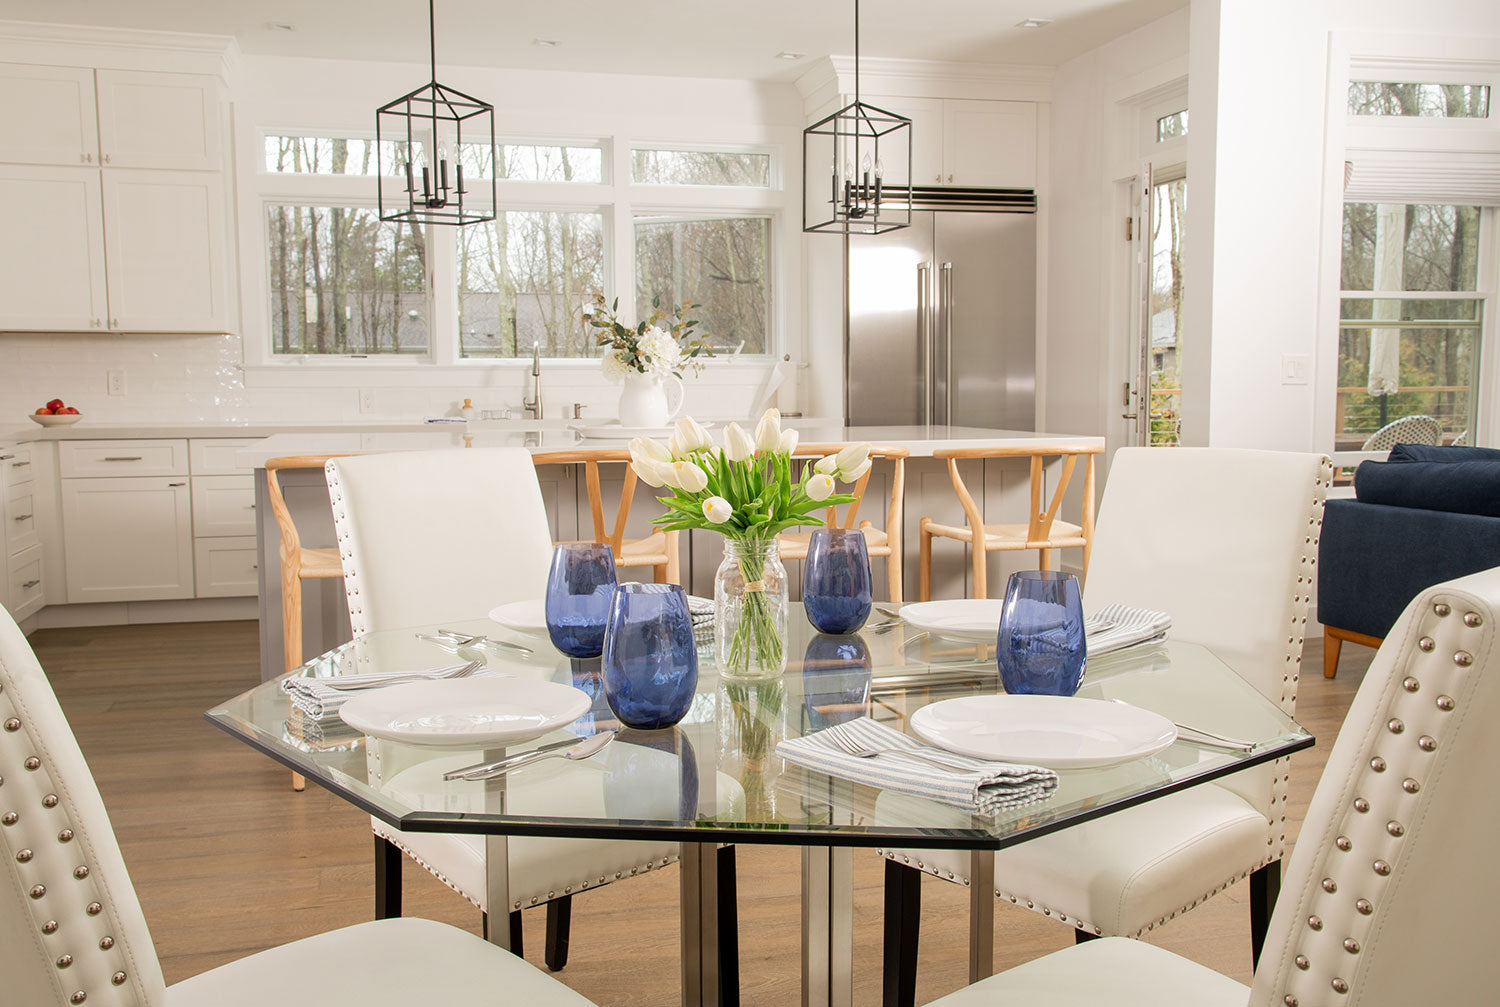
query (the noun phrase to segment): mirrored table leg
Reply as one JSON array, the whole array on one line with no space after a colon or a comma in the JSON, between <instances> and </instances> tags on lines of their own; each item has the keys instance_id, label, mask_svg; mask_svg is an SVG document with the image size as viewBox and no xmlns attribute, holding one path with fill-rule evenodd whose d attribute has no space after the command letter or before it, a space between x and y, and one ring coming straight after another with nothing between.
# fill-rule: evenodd
<instances>
[{"instance_id":1,"label":"mirrored table leg","mask_svg":"<svg viewBox=\"0 0 1500 1007\"><path fill-rule=\"evenodd\" d=\"M510 920L511 898L509 873L508 836L502 835L485 835L485 878L486 890L485 905L489 923L484 934L491 943L507 950L513 950ZM505 811L506 789L505 776L481 784L486 788L484 804L485 811L502 815ZM505 749L484 752L484 762L497 761L505 757Z\"/></svg>"},{"instance_id":2,"label":"mirrored table leg","mask_svg":"<svg viewBox=\"0 0 1500 1007\"><path fill-rule=\"evenodd\" d=\"M718 943L719 939L718 874L717 843L683 842L680 854L682 998L683 1007L721 1007Z\"/></svg>"},{"instance_id":3,"label":"mirrored table leg","mask_svg":"<svg viewBox=\"0 0 1500 1007\"><path fill-rule=\"evenodd\" d=\"M992 851L976 850L970 852L970 918L969 975L971 984L994 974L994 932L995 892L994 878L995 856Z\"/></svg>"},{"instance_id":4,"label":"mirrored table leg","mask_svg":"<svg viewBox=\"0 0 1500 1007\"><path fill-rule=\"evenodd\" d=\"M803 1007L852 1007L852 956L853 850L841 847L803 847L802 852L802 946Z\"/></svg>"}]
</instances>

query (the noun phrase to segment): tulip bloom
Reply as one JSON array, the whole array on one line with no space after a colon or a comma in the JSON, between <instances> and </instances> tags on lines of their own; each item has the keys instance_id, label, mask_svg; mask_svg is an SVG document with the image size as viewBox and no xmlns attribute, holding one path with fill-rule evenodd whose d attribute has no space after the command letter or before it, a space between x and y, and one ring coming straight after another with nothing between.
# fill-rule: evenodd
<instances>
[{"instance_id":1,"label":"tulip bloom","mask_svg":"<svg viewBox=\"0 0 1500 1007\"><path fill-rule=\"evenodd\" d=\"M794 452L799 440L799 433L794 429L787 429L782 432L780 443L777 450L782 453L789 455Z\"/></svg>"},{"instance_id":2,"label":"tulip bloom","mask_svg":"<svg viewBox=\"0 0 1500 1007\"><path fill-rule=\"evenodd\" d=\"M712 523L717 525L726 523L733 516L733 508L725 498L718 496L714 496L703 500L702 507L705 518Z\"/></svg>"},{"instance_id":3,"label":"tulip bloom","mask_svg":"<svg viewBox=\"0 0 1500 1007\"><path fill-rule=\"evenodd\" d=\"M814 464L814 468L815 472L825 475L832 475L838 470L837 459L835 455L829 455L821 458Z\"/></svg>"},{"instance_id":4,"label":"tulip bloom","mask_svg":"<svg viewBox=\"0 0 1500 1007\"><path fill-rule=\"evenodd\" d=\"M744 461L754 456L756 448L755 443L747 433L736 423L730 423L725 432L725 452L729 461L734 462Z\"/></svg>"},{"instance_id":5,"label":"tulip bloom","mask_svg":"<svg viewBox=\"0 0 1500 1007\"><path fill-rule=\"evenodd\" d=\"M870 448L869 443L849 444L839 451L835 457L838 471L842 473L852 472L868 459Z\"/></svg>"},{"instance_id":6,"label":"tulip bloom","mask_svg":"<svg viewBox=\"0 0 1500 1007\"><path fill-rule=\"evenodd\" d=\"M826 474L818 473L809 478L806 485L806 492L809 498L816 502L821 502L827 499L833 494L835 487L833 478Z\"/></svg>"},{"instance_id":7,"label":"tulip bloom","mask_svg":"<svg viewBox=\"0 0 1500 1007\"><path fill-rule=\"evenodd\" d=\"M707 486L708 478L706 472L694 462L680 460L671 463L669 467L672 473L670 484L688 493L696 493L702 491Z\"/></svg>"},{"instance_id":8,"label":"tulip bloom","mask_svg":"<svg viewBox=\"0 0 1500 1007\"><path fill-rule=\"evenodd\" d=\"M780 425L780 415L778 410L772 408L767 410L755 428L754 441L756 452L774 452L779 450L782 436Z\"/></svg>"},{"instance_id":9,"label":"tulip bloom","mask_svg":"<svg viewBox=\"0 0 1500 1007\"><path fill-rule=\"evenodd\" d=\"M872 462L867 458L852 470L841 472L840 477L844 482L853 483L863 476L871 467Z\"/></svg>"},{"instance_id":10,"label":"tulip bloom","mask_svg":"<svg viewBox=\"0 0 1500 1007\"><path fill-rule=\"evenodd\" d=\"M706 429L691 417L683 417L677 421L675 429L669 443L669 449L674 458L685 458L691 454L712 448L712 440Z\"/></svg>"}]
</instances>

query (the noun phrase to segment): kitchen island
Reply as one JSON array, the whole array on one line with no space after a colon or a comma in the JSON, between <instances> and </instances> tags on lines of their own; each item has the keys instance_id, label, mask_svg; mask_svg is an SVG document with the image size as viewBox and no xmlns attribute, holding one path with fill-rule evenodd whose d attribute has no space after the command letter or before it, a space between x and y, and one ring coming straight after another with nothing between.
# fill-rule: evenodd
<instances>
[{"instance_id":1,"label":"kitchen island","mask_svg":"<svg viewBox=\"0 0 1500 1007\"><path fill-rule=\"evenodd\" d=\"M624 448L626 441L586 438L560 421L522 424L503 422L435 426L415 431L356 430L278 433L242 448L235 457L238 467L255 470L261 661L263 678L283 673L279 533L270 507L264 469L267 458L446 449L520 447L535 453L592 448ZM900 535L903 546L905 598L917 598L918 524L924 515L944 523L963 524L965 519L943 460L932 457L941 448L1102 444L1101 437L937 425L847 427L837 422L788 418L783 424L798 430L802 444L868 443L908 449ZM1029 503L1028 463L1024 458L963 462L964 479L989 522L1025 522ZM542 466L538 471L553 537L557 541L593 537L587 494L577 466ZM322 473L315 469L284 471L280 481L304 547L325 547L335 543L332 516ZM312 580L303 582L304 656L324 652L351 637L341 582ZM712 532L685 533L681 547L683 584L693 593L708 595L722 554L722 539ZM965 550L952 543L939 543L933 555L933 597L962 597L966 594L969 568ZM878 463L872 473L860 517L883 527L890 501L891 463ZM634 499L627 537L644 536L660 511L645 486L639 486ZM990 584L1002 584L1011 571L1036 567L1035 553L991 553ZM623 481L624 465L606 465L601 473L606 515L613 515ZM787 563L793 598L800 597L800 564ZM885 595L883 561L875 561L877 594ZM1062 554L1062 567L1075 568L1080 558L1075 551ZM1063 512L1075 514L1078 503L1069 501ZM415 535L423 516L413 515ZM1080 480L1075 480L1069 497L1075 497ZM717 437L722 423L710 428Z\"/></svg>"}]
</instances>

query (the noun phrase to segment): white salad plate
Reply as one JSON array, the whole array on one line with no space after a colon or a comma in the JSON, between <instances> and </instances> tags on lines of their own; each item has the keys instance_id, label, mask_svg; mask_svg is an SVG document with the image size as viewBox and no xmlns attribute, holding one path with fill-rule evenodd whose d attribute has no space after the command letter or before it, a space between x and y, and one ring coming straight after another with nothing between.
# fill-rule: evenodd
<instances>
[{"instance_id":1,"label":"white salad plate","mask_svg":"<svg viewBox=\"0 0 1500 1007\"><path fill-rule=\"evenodd\" d=\"M532 740L575 721L592 707L590 696L578 689L557 683L515 678L471 678L446 681L421 681L365 691L349 699L339 710L339 715L350 727L373 737L412 744L439 747L478 747L511 744Z\"/></svg>"},{"instance_id":2,"label":"white salad plate","mask_svg":"<svg viewBox=\"0 0 1500 1007\"><path fill-rule=\"evenodd\" d=\"M947 750L982 759L1038 765L1055 769L1078 769L1111 766L1150 756L1170 746L1178 736L1173 723L1157 714L1133 706L1076 697L1001 694L961 697L938 702L919 709L910 720L912 732L930 744Z\"/></svg>"},{"instance_id":3,"label":"white salad plate","mask_svg":"<svg viewBox=\"0 0 1500 1007\"><path fill-rule=\"evenodd\" d=\"M532 599L501 605L489 612L489 619L509 629L526 634L544 636L548 634L544 599Z\"/></svg>"},{"instance_id":4,"label":"white salad plate","mask_svg":"<svg viewBox=\"0 0 1500 1007\"><path fill-rule=\"evenodd\" d=\"M1004 601L997 599L955 599L907 604L899 609L901 618L914 628L927 631L933 635L950 639L995 644Z\"/></svg>"}]
</instances>

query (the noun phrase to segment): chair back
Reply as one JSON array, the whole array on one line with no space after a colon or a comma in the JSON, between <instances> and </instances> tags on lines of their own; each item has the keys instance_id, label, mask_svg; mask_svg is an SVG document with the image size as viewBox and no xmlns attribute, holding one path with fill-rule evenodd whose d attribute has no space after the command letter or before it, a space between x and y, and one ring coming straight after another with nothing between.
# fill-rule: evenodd
<instances>
[{"instance_id":1,"label":"chair back","mask_svg":"<svg viewBox=\"0 0 1500 1007\"><path fill-rule=\"evenodd\" d=\"M1441 423L1433 417L1424 415L1412 415L1397 419L1380 428L1365 441L1361 449L1366 451L1389 450L1399 443L1409 443L1423 445L1441 445L1442 431Z\"/></svg>"},{"instance_id":2,"label":"chair back","mask_svg":"<svg viewBox=\"0 0 1500 1007\"><path fill-rule=\"evenodd\" d=\"M531 456L534 466L583 464L585 468L585 479L595 542L609 545L617 559L622 553L625 532L638 479L634 470L629 464L630 454L626 449L587 449L538 453ZM626 462L621 495L612 526L606 525L599 467L600 462Z\"/></svg>"},{"instance_id":3,"label":"chair back","mask_svg":"<svg viewBox=\"0 0 1500 1007\"><path fill-rule=\"evenodd\" d=\"M299 534L291 517L277 473L284 470L309 469L323 469L330 458L348 456L342 455L320 455L316 456L291 456L268 459L265 464L270 504L280 533L282 558L295 558L301 547Z\"/></svg>"},{"instance_id":4,"label":"chair back","mask_svg":"<svg viewBox=\"0 0 1500 1007\"><path fill-rule=\"evenodd\" d=\"M552 547L546 512L530 454L521 448L399 452L330 459L325 470L332 502L351 624L354 635L444 621L482 618L497 605L544 595Z\"/></svg>"},{"instance_id":5,"label":"chair back","mask_svg":"<svg viewBox=\"0 0 1500 1007\"><path fill-rule=\"evenodd\" d=\"M1486 923L1495 904L1494 837L1500 833L1500 804L1488 790L1500 758L1500 652L1495 639L1500 613L1500 567L1434 586L1412 601L1382 644L1358 691L1316 789L1283 885L1253 983L1251 1003L1260 1007L1325 1004L1400 1007L1416 1004L1475 1004L1493 1002L1500 985L1500 964Z\"/></svg>"},{"instance_id":6,"label":"chair back","mask_svg":"<svg viewBox=\"0 0 1500 1007\"><path fill-rule=\"evenodd\" d=\"M885 530L893 544L899 542L903 500L905 462L910 453L907 449L891 446L871 446L869 453L871 460L893 460L891 490ZM858 515L874 467L861 476L850 491L855 499L844 507L842 519L836 507L826 508L825 527L851 529L869 524L871 522L858 523ZM814 459L838 453L847 444L800 444L793 452L793 458Z\"/></svg>"},{"instance_id":7,"label":"chair back","mask_svg":"<svg viewBox=\"0 0 1500 1007\"><path fill-rule=\"evenodd\" d=\"M943 449L934 452L934 457L947 460L950 477L970 525L976 543L984 541L984 517L967 488L959 470L959 461L1008 458L1030 458L1029 484L1030 500L1027 535L1028 542L1042 544L1048 539L1079 459L1083 457L1085 465L1081 523L1083 538L1092 540L1095 518L1095 459L1103 450L1103 445L1086 445L996 446ZM1062 465L1054 491L1044 505L1044 476L1046 462L1060 458ZM1088 572L1089 558L1086 554L1084 568Z\"/></svg>"},{"instance_id":8,"label":"chair back","mask_svg":"<svg viewBox=\"0 0 1500 1007\"><path fill-rule=\"evenodd\" d=\"M27 641L7 612L0 608L0 862L7 875L0 906L0 1002L17 1006L86 1004L90 1007L159 1007L166 1002L165 984L150 934L97 787L48 680Z\"/></svg>"}]
</instances>

